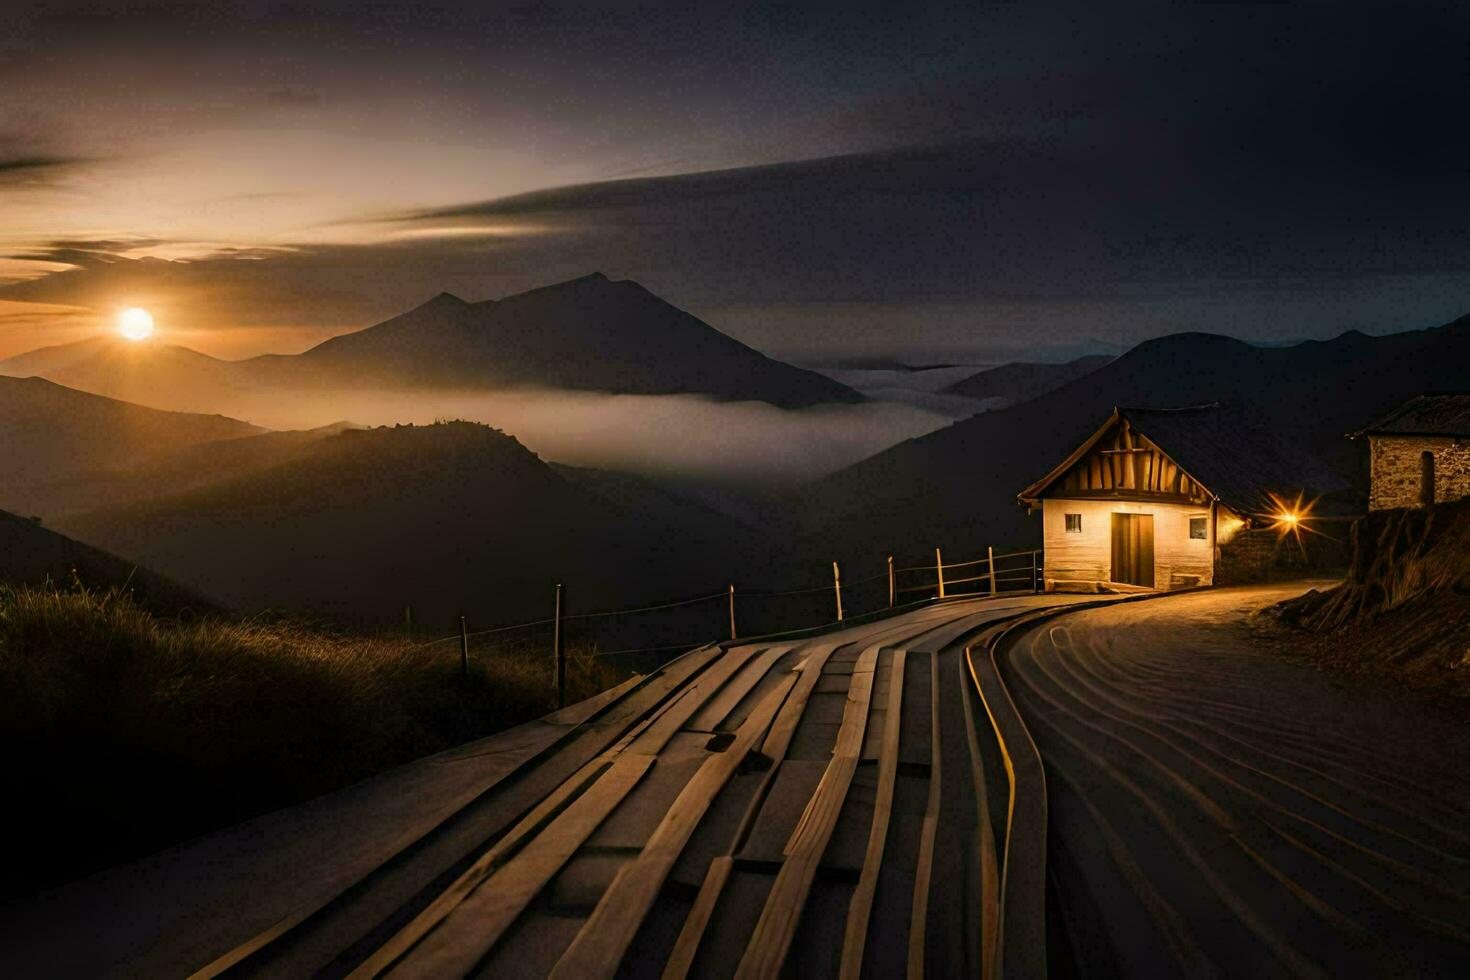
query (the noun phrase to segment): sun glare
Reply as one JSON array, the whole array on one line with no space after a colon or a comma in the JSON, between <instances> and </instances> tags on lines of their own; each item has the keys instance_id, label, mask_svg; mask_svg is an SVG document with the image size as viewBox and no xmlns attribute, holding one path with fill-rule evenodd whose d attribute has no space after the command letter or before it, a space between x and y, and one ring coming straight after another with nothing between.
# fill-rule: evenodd
<instances>
[{"instance_id":1,"label":"sun glare","mask_svg":"<svg viewBox=\"0 0 1470 980\"><path fill-rule=\"evenodd\" d=\"M131 341L141 341L146 339L154 333L154 320L151 314L145 309L137 307L133 307L122 310L118 315L117 322L118 334Z\"/></svg>"}]
</instances>

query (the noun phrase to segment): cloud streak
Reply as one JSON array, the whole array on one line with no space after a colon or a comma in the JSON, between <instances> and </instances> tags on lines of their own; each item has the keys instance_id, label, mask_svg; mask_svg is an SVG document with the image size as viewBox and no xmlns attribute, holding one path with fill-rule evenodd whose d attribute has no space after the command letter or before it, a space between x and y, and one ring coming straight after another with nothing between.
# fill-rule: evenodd
<instances>
[{"instance_id":1,"label":"cloud streak","mask_svg":"<svg viewBox=\"0 0 1470 980\"><path fill-rule=\"evenodd\" d=\"M53 184L66 175L75 171L89 161L81 158L39 155L0 156L0 192L6 189L46 187Z\"/></svg>"},{"instance_id":2,"label":"cloud streak","mask_svg":"<svg viewBox=\"0 0 1470 980\"><path fill-rule=\"evenodd\" d=\"M85 5L85 16L33 15L22 25L0 70L0 110L18 114L23 132L56 136L0 155L12 255L74 267L0 291L4 298L108 308L125 299L165 306L173 322L223 353L286 349L388 316L443 289L487 299L595 270L633 279L763 349L985 349L1095 337L1118 344L1189 327L1264 339L1427 324L1461 313L1470 252L1459 218L1470 206L1462 44L1470 12L1435 8L1379 17L1293 6L1076 11L1062 31L1051 14L995 5L906 18L859 2L837 16L801 10L623 12L552 7L487 13L449 2L429 8L235 4L170 20L163 5ZM65 207L32 189L64 179L86 193L86 207ZM147 253L100 241L132 235L159 240ZM95 87L122 71L127 92Z\"/></svg>"}]
</instances>

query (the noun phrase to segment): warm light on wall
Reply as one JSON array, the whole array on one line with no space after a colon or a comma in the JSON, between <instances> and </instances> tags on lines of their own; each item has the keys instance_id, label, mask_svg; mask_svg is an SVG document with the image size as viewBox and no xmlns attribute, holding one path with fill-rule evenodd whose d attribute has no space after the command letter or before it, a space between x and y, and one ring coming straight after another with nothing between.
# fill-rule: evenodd
<instances>
[{"instance_id":1,"label":"warm light on wall","mask_svg":"<svg viewBox=\"0 0 1470 980\"><path fill-rule=\"evenodd\" d=\"M1246 526L1246 521L1226 512L1218 516L1216 531L1216 544L1221 546L1229 544L1238 532Z\"/></svg>"}]
</instances>

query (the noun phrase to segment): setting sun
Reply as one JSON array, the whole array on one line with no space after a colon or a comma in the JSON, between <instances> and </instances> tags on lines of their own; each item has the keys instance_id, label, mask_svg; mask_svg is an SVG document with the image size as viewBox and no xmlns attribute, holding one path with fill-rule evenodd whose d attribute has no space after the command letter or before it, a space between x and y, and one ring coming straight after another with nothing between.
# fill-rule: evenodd
<instances>
[{"instance_id":1,"label":"setting sun","mask_svg":"<svg viewBox=\"0 0 1470 980\"><path fill-rule=\"evenodd\" d=\"M119 314L117 320L119 334L130 341L141 341L146 339L154 333L154 320L151 314L145 309L137 307L132 307L122 310Z\"/></svg>"}]
</instances>

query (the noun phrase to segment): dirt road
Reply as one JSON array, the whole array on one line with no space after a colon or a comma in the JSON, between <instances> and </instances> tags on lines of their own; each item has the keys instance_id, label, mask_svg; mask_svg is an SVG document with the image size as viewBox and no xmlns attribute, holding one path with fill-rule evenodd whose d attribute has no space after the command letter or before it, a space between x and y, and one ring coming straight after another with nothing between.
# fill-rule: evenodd
<instances>
[{"instance_id":1,"label":"dirt road","mask_svg":"<svg viewBox=\"0 0 1470 980\"><path fill-rule=\"evenodd\" d=\"M1052 975L1066 975L1069 958L1081 976L1465 976L1470 964L1470 726L1340 680L1253 643L1247 616L1297 589L1225 589L1076 612L1020 633L1001 661L1003 674L1044 758L1050 807L1049 866L1053 928Z\"/></svg>"}]
</instances>

